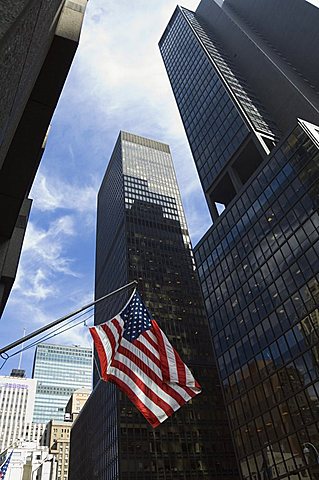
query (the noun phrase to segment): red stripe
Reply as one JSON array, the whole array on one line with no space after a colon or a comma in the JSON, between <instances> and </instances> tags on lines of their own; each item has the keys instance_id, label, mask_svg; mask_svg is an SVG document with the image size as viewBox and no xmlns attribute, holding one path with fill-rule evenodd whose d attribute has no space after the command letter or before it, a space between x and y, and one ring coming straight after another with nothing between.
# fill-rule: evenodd
<instances>
[{"instance_id":1,"label":"red stripe","mask_svg":"<svg viewBox=\"0 0 319 480\"><path fill-rule=\"evenodd\" d=\"M170 396L174 398L177 403L181 406L187 401L171 386L163 381L157 374L136 355L129 350L122 346L120 346L118 352L118 353L126 357L139 367L152 381L159 386ZM111 365L114 366L114 360Z\"/></svg>"},{"instance_id":2,"label":"red stripe","mask_svg":"<svg viewBox=\"0 0 319 480\"><path fill-rule=\"evenodd\" d=\"M179 355L173 347L173 349L175 358L175 362L178 375L179 384L183 386L187 385L186 384L186 376L185 365L183 361L181 359Z\"/></svg>"},{"instance_id":3,"label":"red stripe","mask_svg":"<svg viewBox=\"0 0 319 480\"><path fill-rule=\"evenodd\" d=\"M149 387L125 364L118 360L113 360L112 367L117 368L128 376L137 386L153 403L161 408L165 412L167 416L170 416L175 412L171 405L164 400L160 397Z\"/></svg>"},{"instance_id":4,"label":"red stripe","mask_svg":"<svg viewBox=\"0 0 319 480\"><path fill-rule=\"evenodd\" d=\"M89 329L93 339L95 347L97 351L100 363L101 373L102 379L106 381L108 380L107 371L107 360L104 347L95 327L94 327L89 328Z\"/></svg>"},{"instance_id":5,"label":"red stripe","mask_svg":"<svg viewBox=\"0 0 319 480\"><path fill-rule=\"evenodd\" d=\"M151 320L153 332L156 338L158 343L158 347L157 348L159 352L160 358L161 367L164 381L170 381L169 367L167 358L166 351L162 335L161 330L155 320Z\"/></svg>"},{"instance_id":6,"label":"red stripe","mask_svg":"<svg viewBox=\"0 0 319 480\"><path fill-rule=\"evenodd\" d=\"M119 338L118 342L119 344L122 337L123 330L121 326L120 325L119 321L116 318L112 320L112 323L116 328L118 332L119 336Z\"/></svg>"},{"instance_id":7,"label":"red stripe","mask_svg":"<svg viewBox=\"0 0 319 480\"><path fill-rule=\"evenodd\" d=\"M114 335L112 331L107 324L107 323L100 325L104 331L108 338L110 342L112 350L112 357L111 357L112 359L114 355L116 350L117 344Z\"/></svg>"},{"instance_id":8,"label":"red stripe","mask_svg":"<svg viewBox=\"0 0 319 480\"><path fill-rule=\"evenodd\" d=\"M147 407L143 403L137 396L129 387L128 385L114 375L110 374L109 379L115 384L128 396L131 401L138 409L151 425L155 429L161 423L155 414Z\"/></svg>"}]
</instances>

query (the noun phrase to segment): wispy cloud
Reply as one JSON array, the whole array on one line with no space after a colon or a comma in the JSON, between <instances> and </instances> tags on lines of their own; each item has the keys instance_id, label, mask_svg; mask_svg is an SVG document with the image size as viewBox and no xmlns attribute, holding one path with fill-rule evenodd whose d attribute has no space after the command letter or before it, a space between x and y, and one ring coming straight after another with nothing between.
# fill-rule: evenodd
<instances>
[{"instance_id":1,"label":"wispy cloud","mask_svg":"<svg viewBox=\"0 0 319 480\"><path fill-rule=\"evenodd\" d=\"M20 263L14 289L16 296L31 298L35 301L45 299L49 296L57 293L57 289L51 279L57 274L69 275L74 277L80 275L72 269L72 262L70 258L64 256L63 251L64 245L68 237L75 235L74 221L71 216L64 216L58 218L49 225L48 229L40 228L33 223L29 222L26 233L24 244L23 256Z\"/></svg>"},{"instance_id":2,"label":"wispy cloud","mask_svg":"<svg viewBox=\"0 0 319 480\"><path fill-rule=\"evenodd\" d=\"M85 184L73 183L72 179L66 180L58 177L57 175L53 176L46 176L41 171L38 175L30 195L34 198L34 208L43 211L53 211L59 209L65 209L80 213L87 212L95 215L96 207L96 198L98 186L98 182L97 179L88 185Z\"/></svg>"}]
</instances>

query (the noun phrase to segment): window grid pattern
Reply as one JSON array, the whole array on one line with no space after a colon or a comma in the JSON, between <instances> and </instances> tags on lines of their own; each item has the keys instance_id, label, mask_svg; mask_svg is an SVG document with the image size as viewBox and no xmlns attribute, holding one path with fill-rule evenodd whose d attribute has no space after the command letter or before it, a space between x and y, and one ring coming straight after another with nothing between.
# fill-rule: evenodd
<instances>
[{"instance_id":1,"label":"window grid pattern","mask_svg":"<svg viewBox=\"0 0 319 480\"><path fill-rule=\"evenodd\" d=\"M263 472L264 478L311 478L317 471L315 449L319 447L318 423L319 419L319 238L318 196L319 172L319 150L299 125L290 136L278 146L265 165L258 170L241 196L233 201L216 226L212 227L194 251L212 332L216 356L222 380L243 477L255 479Z\"/></svg>"},{"instance_id":2,"label":"window grid pattern","mask_svg":"<svg viewBox=\"0 0 319 480\"><path fill-rule=\"evenodd\" d=\"M205 192L206 192L230 159L249 134L249 130L242 116L220 78L210 59L197 39L182 10L178 7L160 42L160 49L190 144L198 172ZM188 95L191 90L192 95Z\"/></svg>"},{"instance_id":3,"label":"window grid pattern","mask_svg":"<svg viewBox=\"0 0 319 480\"><path fill-rule=\"evenodd\" d=\"M236 70L225 50L204 24L194 13L186 9L182 9L185 15L200 38L201 41L206 48L213 61L216 65L225 81L235 96L238 102L247 115L253 126L256 131L274 140L278 139L279 133L277 128L267 114L264 108L256 98L249 88L246 81L242 78Z\"/></svg>"},{"instance_id":4,"label":"window grid pattern","mask_svg":"<svg viewBox=\"0 0 319 480\"><path fill-rule=\"evenodd\" d=\"M168 419L154 431L130 401L110 384L98 383L95 390L80 414L72 430L71 455L71 470L75 468L76 475L70 477L79 480L88 478L87 459L99 478L107 480L118 478L122 480L186 480L202 478L210 479L221 474L225 480L238 479L238 474L216 366L213 359L208 323L205 316L187 228L171 157L167 145L124 132L121 132L99 194L98 215L97 250L97 266L99 273L96 280L96 291L104 293L129 281L138 280L138 288L148 307L175 347L203 387L203 392ZM103 304L96 310L95 323L101 323L121 310L116 298ZM95 432L99 433L103 429L103 441L96 443ZM100 430L101 416L96 416L96 407L100 405L103 425ZM118 243L122 245L124 252L115 248ZM119 295L121 301L123 306L126 300ZM207 408L207 404L212 404L215 408ZM88 437L87 443L79 441ZM109 212L113 207L117 213ZM117 269L117 259L121 265ZM111 189L115 195L108 194Z\"/></svg>"}]
</instances>

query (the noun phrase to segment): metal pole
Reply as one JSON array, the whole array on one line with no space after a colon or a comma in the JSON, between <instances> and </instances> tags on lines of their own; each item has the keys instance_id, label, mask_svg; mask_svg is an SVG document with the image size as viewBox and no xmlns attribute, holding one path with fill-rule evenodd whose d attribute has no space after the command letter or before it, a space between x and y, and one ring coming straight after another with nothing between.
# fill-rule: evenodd
<instances>
[{"instance_id":1,"label":"metal pole","mask_svg":"<svg viewBox=\"0 0 319 480\"><path fill-rule=\"evenodd\" d=\"M109 297L115 294L132 286L137 286L138 282L135 280L121 287L90 303L73 312L58 319L43 327L39 328L39 329L0 349L0 356L8 350L10 350L47 330L53 327L88 308Z\"/></svg>"}]
</instances>

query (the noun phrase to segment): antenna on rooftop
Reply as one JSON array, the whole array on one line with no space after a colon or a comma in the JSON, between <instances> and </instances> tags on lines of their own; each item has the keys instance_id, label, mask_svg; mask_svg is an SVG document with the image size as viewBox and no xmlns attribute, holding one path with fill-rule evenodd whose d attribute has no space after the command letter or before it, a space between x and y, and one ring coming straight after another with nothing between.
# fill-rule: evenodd
<instances>
[{"instance_id":1,"label":"antenna on rooftop","mask_svg":"<svg viewBox=\"0 0 319 480\"><path fill-rule=\"evenodd\" d=\"M24 343L23 341L22 346L22 348L20 352L19 359L18 370L22 369L21 368L22 358ZM26 333L26 328L24 328L23 331L23 338L25 337Z\"/></svg>"}]
</instances>

